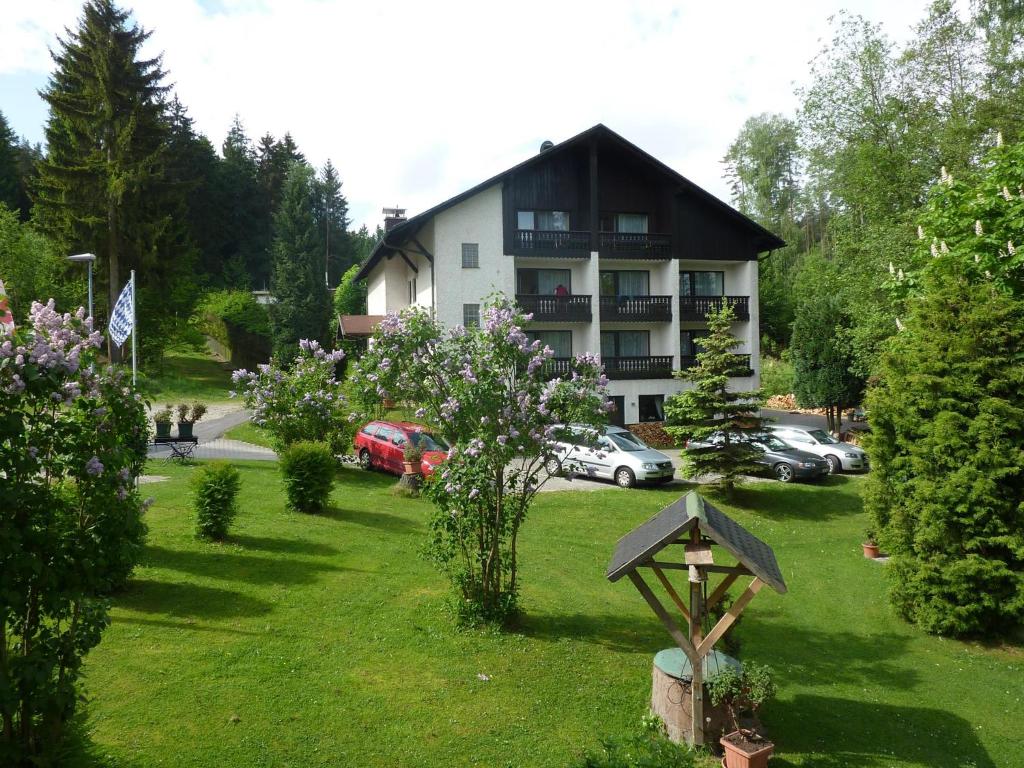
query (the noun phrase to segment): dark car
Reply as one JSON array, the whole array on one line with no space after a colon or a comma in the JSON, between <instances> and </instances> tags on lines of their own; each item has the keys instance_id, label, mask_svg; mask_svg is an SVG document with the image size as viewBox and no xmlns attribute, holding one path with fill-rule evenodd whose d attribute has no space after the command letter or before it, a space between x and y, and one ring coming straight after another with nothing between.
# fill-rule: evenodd
<instances>
[{"instance_id":1,"label":"dark car","mask_svg":"<svg viewBox=\"0 0 1024 768\"><path fill-rule=\"evenodd\" d=\"M407 422L374 421L367 424L358 431L354 440L356 452L360 465L365 469L375 468L399 475L403 474L404 449L409 442L419 448L422 454L421 468L425 477L431 475L437 466L447 458L449 447L446 441L423 425Z\"/></svg>"},{"instance_id":2,"label":"dark car","mask_svg":"<svg viewBox=\"0 0 1024 768\"><path fill-rule=\"evenodd\" d=\"M817 480L828 475L830 471L828 461L818 456L792 447L771 434L759 434L746 439L758 450L758 456L754 460L771 471L778 480L787 483L795 479ZM686 448L712 448L721 445L723 439L721 435L715 434L706 442L689 441Z\"/></svg>"}]
</instances>

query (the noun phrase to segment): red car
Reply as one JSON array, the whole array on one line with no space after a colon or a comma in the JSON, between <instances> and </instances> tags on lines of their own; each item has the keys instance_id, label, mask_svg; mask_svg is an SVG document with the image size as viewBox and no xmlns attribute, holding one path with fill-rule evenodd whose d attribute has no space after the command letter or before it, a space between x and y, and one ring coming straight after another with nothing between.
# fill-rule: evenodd
<instances>
[{"instance_id":1,"label":"red car","mask_svg":"<svg viewBox=\"0 0 1024 768\"><path fill-rule=\"evenodd\" d=\"M359 430L354 441L360 466L365 469L377 468L398 475L403 473L403 461L404 449L409 441L419 448L422 454L421 468L424 476L429 476L447 457L449 447L444 439L430 432L422 425L406 422L372 421Z\"/></svg>"}]
</instances>

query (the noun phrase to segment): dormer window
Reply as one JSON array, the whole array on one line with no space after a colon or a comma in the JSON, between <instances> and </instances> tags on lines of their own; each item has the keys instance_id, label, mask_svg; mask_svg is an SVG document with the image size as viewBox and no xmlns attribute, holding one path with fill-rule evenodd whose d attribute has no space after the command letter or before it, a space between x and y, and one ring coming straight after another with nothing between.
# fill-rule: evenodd
<instances>
[{"instance_id":1,"label":"dormer window","mask_svg":"<svg viewBox=\"0 0 1024 768\"><path fill-rule=\"evenodd\" d=\"M570 230L569 219L569 212L563 211L521 210L517 212L517 229L522 230L549 231L557 231L561 232Z\"/></svg>"}]
</instances>

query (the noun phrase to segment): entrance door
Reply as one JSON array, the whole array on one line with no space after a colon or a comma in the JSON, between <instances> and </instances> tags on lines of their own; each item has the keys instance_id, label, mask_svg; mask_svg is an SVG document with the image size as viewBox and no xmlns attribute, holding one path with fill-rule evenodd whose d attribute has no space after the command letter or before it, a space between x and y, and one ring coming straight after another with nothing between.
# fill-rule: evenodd
<instances>
[{"instance_id":1,"label":"entrance door","mask_svg":"<svg viewBox=\"0 0 1024 768\"><path fill-rule=\"evenodd\" d=\"M608 415L609 421L612 425L625 427L624 396L613 396L609 398L614 403L614 409Z\"/></svg>"}]
</instances>

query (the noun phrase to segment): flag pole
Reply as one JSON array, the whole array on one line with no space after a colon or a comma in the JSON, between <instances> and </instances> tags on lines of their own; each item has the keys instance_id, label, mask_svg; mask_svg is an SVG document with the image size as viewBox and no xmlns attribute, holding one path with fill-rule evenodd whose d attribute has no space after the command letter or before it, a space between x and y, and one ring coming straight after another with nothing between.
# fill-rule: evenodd
<instances>
[{"instance_id":1,"label":"flag pole","mask_svg":"<svg viewBox=\"0 0 1024 768\"><path fill-rule=\"evenodd\" d=\"M132 328L131 332L132 340L132 376L133 388L136 384L136 378L137 372L136 357L137 347L136 338L137 334L136 327L136 291L135 270L131 270L130 274L132 303Z\"/></svg>"}]
</instances>

